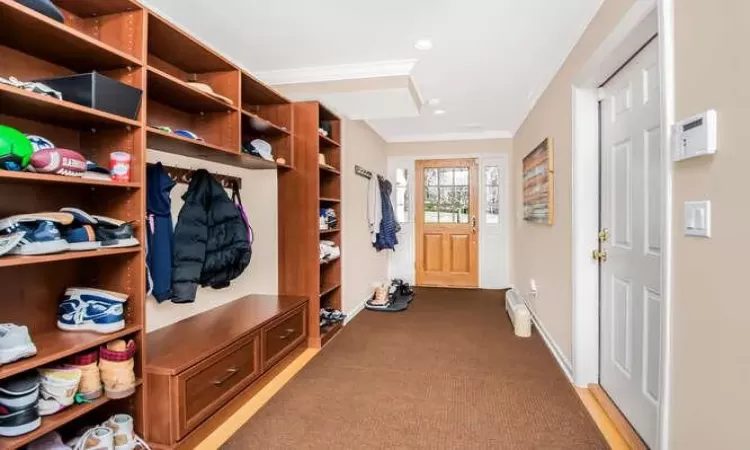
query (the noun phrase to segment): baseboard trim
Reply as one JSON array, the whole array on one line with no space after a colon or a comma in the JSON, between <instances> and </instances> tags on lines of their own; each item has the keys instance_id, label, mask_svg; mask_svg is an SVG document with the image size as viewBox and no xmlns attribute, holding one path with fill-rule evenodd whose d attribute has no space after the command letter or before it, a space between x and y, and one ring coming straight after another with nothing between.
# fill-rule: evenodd
<instances>
[{"instance_id":1,"label":"baseboard trim","mask_svg":"<svg viewBox=\"0 0 750 450\"><path fill-rule=\"evenodd\" d=\"M531 314L532 322L544 341L550 351L564 373L572 384L575 384L572 371L572 365L543 325L536 312L525 298L526 297L521 296L526 304Z\"/></svg>"},{"instance_id":2,"label":"baseboard trim","mask_svg":"<svg viewBox=\"0 0 750 450\"><path fill-rule=\"evenodd\" d=\"M599 384L590 384L589 389L593 396L609 418L617 430L628 445L631 450L647 450L648 448L634 429L627 419L622 413L609 396Z\"/></svg>"},{"instance_id":3,"label":"baseboard trim","mask_svg":"<svg viewBox=\"0 0 750 450\"><path fill-rule=\"evenodd\" d=\"M346 325L358 315L361 311L365 309L366 302L371 299L369 297L364 300L358 305L347 313L346 312L347 316L344 321L344 325Z\"/></svg>"}]
</instances>

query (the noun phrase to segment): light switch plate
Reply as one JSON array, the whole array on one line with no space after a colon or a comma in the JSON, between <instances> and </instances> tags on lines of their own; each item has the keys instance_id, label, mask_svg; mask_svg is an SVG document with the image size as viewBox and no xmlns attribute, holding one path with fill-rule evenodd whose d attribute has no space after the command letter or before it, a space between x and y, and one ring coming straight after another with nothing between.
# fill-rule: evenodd
<instances>
[{"instance_id":1,"label":"light switch plate","mask_svg":"<svg viewBox=\"0 0 750 450\"><path fill-rule=\"evenodd\" d=\"M684 231L686 236L690 236L711 238L711 201L685 201L684 224Z\"/></svg>"}]
</instances>

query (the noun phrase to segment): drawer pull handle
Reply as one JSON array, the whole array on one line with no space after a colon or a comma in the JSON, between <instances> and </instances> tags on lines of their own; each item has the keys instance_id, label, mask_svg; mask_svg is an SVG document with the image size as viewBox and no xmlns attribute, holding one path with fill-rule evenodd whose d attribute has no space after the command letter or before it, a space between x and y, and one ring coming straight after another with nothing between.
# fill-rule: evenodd
<instances>
[{"instance_id":1,"label":"drawer pull handle","mask_svg":"<svg viewBox=\"0 0 750 450\"><path fill-rule=\"evenodd\" d=\"M281 340L284 340L288 338L294 334L296 330L293 328L289 329L287 329L285 334L279 336L280 341Z\"/></svg>"},{"instance_id":2,"label":"drawer pull handle","mask_svg":"<svg viewBox=\"0 0 750 450\"><path fill-rule=\"evenodd\" d=\"M214 386L220 386L225 382L228 380L237 373L238 373L239 369L234 367L233 368L227 369L227 375L226 375L222 378L218 380L213 381Z\"/></svg>"}]
</instances>

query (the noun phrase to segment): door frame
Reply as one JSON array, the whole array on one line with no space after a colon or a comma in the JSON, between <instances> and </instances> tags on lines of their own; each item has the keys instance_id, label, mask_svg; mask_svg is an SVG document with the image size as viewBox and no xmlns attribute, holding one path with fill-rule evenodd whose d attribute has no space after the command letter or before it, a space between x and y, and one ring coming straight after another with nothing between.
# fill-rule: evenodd
<instances>
[{"instance_id":1,"label":"door frame","mask_svg":"<svg viewBox=\"0 0 750 450\"><path fill-rule=\"evenodd\" d=\"M661 78L662 169L661 178L663 190L662 233L662 284L661 289L663 306L662 327L661 396L659 404L659 430L658 445L661 450L669 449L669 406L671 399L671 371L672 363L671 340L672 308L672 196L671 125L674 121L674 25L673 0L638 0L595 52L574 79L572 90L573 127L572 134L572 282L573 316L572 370L574 383L581 387L599 383L599 276L598 265L591 257L592 250L598 248L599 214L599 100L599 87L613 75L657 33Z\"/></svg>"},{"instance_id":2,"label":"door frame","mask_svg":"<svg viewBox=\"0 0 750 450\"><path fill-rule=\"evenodd\" d=\"M459 153L404 155L388 156L388 179L395 179L397 169L407 169L410 175L408 184L409 200L409 209L407 221L401 224L402 230L399 234L399 241L403 244L400 251L390 252L388 266L389 278L400 278L412 283L415 281L416 245L414 241L415 231L416 183L413 177L417 160L460 159L470 158L477 159L481 168L485 165L497 165L500 169L501 177L501 203L500 208L501 220L499 238L505 251L502 255L488 255L484 245L487 238L487 226L479 226L479 289L504 289L512 287L510 281L510 257L512 250L512 242L510 238L511 228L514 219L511 213L509 201L512 198L509 191L511 183L510 162L510 153L467 152ZM495 274L486 273L485 259L495 256L500 267ZM480 209L484 207L483 189L480 189ZM484 175L482 170L478 178L482 181Z\"/></svg>"}]
</instances>

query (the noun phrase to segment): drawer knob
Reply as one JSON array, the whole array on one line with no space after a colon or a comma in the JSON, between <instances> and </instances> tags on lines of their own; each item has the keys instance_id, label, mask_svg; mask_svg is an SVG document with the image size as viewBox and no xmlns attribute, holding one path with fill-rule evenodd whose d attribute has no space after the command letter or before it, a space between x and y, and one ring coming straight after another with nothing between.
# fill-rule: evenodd
<instances>
[{"instance_id":1,"label":"drawer knob","mask_svg":"<svg viewBox=\"0 0 750 450\"><path fill-rule=\"evenodd\" d=\"M291 328L286 330L285 334L279 336L280 341L281 340L284 340L288 338L294 334L296 330L293 328Z\"/></svg>"},{"instance_id":2,"label":"drawer knob","mask_svg":"<svg viewBox=\"0 0 750 450\"><path fill-rule=\"evenodd\" d=\"M235 367L226 370L227 374L225 376L220 379L213 381L214 386L221 386L222 384L228 380L233 376L239 371L239 369Z\"/></svg>"}]
</instances>

